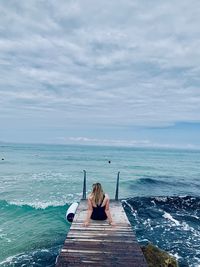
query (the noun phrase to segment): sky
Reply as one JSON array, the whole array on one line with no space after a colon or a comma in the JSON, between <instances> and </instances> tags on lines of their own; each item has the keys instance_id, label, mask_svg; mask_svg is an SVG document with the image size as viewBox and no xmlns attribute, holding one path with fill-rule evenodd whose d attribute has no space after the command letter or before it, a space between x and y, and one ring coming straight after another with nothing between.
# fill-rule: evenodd
<instances>
[{"instance_id":1,"label":"sky","mask_svg":"<svg viewBox=\"0 0 200 267\"><path fill-rule=\"evenodd\" d=\"M140 0L112 0L108 1L84 0L28 0L0 0L0 142L72 144L120 145L146 147L177 147L200 148L200 0L171 0L167 1L155 0L148 1Z\"/></svg>"}]
</instances>

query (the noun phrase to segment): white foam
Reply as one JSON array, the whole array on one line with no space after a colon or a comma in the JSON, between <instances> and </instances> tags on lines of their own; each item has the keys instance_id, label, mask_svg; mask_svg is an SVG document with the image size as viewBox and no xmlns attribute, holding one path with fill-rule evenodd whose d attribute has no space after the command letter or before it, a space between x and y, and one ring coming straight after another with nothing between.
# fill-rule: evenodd
<instances>
[{"instance_id":1,"label":"white foam","mask_svg":"<svg viewBox=\"0 0 200 267\"><path fill-rule=\"evenodd\" d=\"M186 222L184 222L182 223L183 229L183 230L188 231L193 230L193 228L189 226Z\"/></svg>"},{"instance_id":2,"label":"white foam","mask_svg":"<svg viewBox=\"0 0 200 267\"><path fill-rule=\"evenodd\" d=\"M176 258L177 262L180 258L181 260L181 256L178 255L178 253L173 254L171 253L169 254Z\"/></svg>"},{"instance_id":3,"label":"white foam","mask_svg":"<svg viewBox=\"0 0 200 267\"><path fill-rule=\"evenodd\" d=\"M155 197L155 200L165 202L167 201L167 197Z\"/></svg>"},{"instance_id":4,"label":"white foam","mask_svg":"<svg viewBox=\"0 0 200 267\"><path fill-rule=\"evenodd\" d=\"M62 201L55 201L43 202L37 201L39 202L34 202L18 201L12 201L8 202L9 204L23 207L24 206L28 206L32 207L36 209L45 209L49 207L54 207L63 206L67 203L65 201L61 202Z\"/></svg>"},{"instance_id":5,"label":"white foam","mask_svg":"<svg viewBox=\"0 0 200 267\"><path fill-rule=\"evenodd\" d=\"M145 238L143 239L139 239L138 237L138 241L141 242L149 242L149 240Z\"/></svg>"},{"instance_id":6,"label":"white foam","mask_svg":"<svg viewBox=\"0 0 200 267\"><path fill-rule=\"evenodd\" d=\"M156 206L156 204L154 200L151 201L151 202L154 206L155 208Z\"/></svg>"},{"instance_id":7,"label":"white foam","mask_svg":"<svg viewBox=\"0 0 200 267\"><path fill-rule=\"evenodd\" d=\"M12 242L12 240L6 236L8 235L4 233L2 233L3 231L4 230L0 229L1 234L0 235L0 239L7 241L8 243Z\"/></svg>"},{"instance_id":8,"label":"white foam","mask_svg":"<svg viewBox=\"0 0 200 267\"><path fill-rule=\"evenodd\" d=\"M175 223L177 225L175 226L180 226L180 222L172 217L171 214L170 214L166 212L165 211L163 215L162 215L164 218L169 220Z\"/></svg>"},{"instance_id":9,"label":"white foam","mask_svg":"<svg viewBox=\"0 0 200 267\"><path fill-rule=\"evenodd\" d=\"M130 209L132 214L135 214L135 210L133 208L126 200L122 200L122 202L124 202Z\"/></svg>"},{"instance_id":10,"label":"white foam","mask_svg":"<svg viewBox=\"0 0 200 267\"><path fill-rule=\"evenodd\" d=\"M45 209L49 207L56 207L63 206L67 204L69 204L73 202L79 202L82 194L80 193L74 193L76 194L69 193L71 194L67 194L64 196L60 196L58 200L55 199L43 201L38 198L36 198L30 201L22 200L14 200L8 201L7 200L8 204L19 206L21 207L25 206L29 206L36 209Z\"/></svg>"},{"instance_id":11,"label":"white foam","mask_svg":"<svg viewBox=\"0 0 200 267\"><path fill-rule=\"evenodd\" d=\"M0 262L0 266L1 265L8 263L11 263L16 256L10 256L8 257L4 260Z\"/></svg>"}]
</instances>

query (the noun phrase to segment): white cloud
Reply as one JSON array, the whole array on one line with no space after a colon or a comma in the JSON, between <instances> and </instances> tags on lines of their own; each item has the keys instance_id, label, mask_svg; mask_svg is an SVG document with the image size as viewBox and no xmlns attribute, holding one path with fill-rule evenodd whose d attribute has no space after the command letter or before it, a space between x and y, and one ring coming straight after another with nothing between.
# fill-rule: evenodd
<instances>
[{"instance_id":1,"label":"white cloud","mask_svg":"<svg viewBox=\"0 0 200 267\"><path fill-rule=\"evenodd\" d=\"M56 139L53 141L58 143L65 144L75 144L94 145L98 145L103 146L101 145L110 146L114 146L133 147L137 147L152 148L150 147L159 148L178 148L178 149L182 148L195 149L200 149L200 146L188 143L183 145L175 143L165 143L153 142L149 140L135 139L136 140L130 139L106 139L100 138L80 137L60 137Z\"/></svg>"},{"instance_id":2,"label":"white cloud","mask_svg":"<svg viewBox=\"0 0 200 267\"><path fill-rule=\"evenodd\" d=\"M74 143L81 144L90 144L95 145L93 144L99 145L122 146L143 146L147 147L152 145L151 144L149 140L131 140L113 139L104 139L85 137L61 137L56 139L59 141L63 143L70 143L70 142L74 144Z\"/></svg>"},{"instance_id":3,"label":"white cloud","mask_svg":"<svg viewBox=\"0 0 200 267\"><path fill-rule=\"evenodd\" d=\"M39 110L45 116L49 113L49 118L54 119L55 125L59 119L60 123L67 118L69 123L83 123L104 125L126 125L161 126L172 125L178 122L200 122L200 67L200 40L199 19L200 4L199 0L185 1L154 1L148 2L139 0L101 1L86 0L72 1L23 1L1 1L0 6L1 15L0 20L0 98L0 119L7 115L11 117L23 116L21 110L26 111L23 115L32 118L37 118Z\"/></svg>"}]
</instances>

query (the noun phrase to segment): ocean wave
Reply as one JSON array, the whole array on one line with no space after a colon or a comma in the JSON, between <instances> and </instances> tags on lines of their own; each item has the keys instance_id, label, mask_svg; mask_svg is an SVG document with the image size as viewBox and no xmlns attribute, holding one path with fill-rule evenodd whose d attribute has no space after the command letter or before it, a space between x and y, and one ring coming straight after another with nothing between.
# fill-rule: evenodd
<instances>
[{"instance_id":1,"label":"ocean wave","mask_svg":"<svg viewBox=\"0 0 200 267\"><path fill-rule=\"evenodd\" d=\"M180 224L180 222L172 217L172 215L166 212L165 211L163 215L162 215L164 218L169 220L173 222L173 224L174 222L176 226L179 226Z\"/></svg>"},{"instance_id":2,"label":"ocean wave","mask_svg":"<svg viewBox=\"0 0 200 267\"><path fill-rule=\"evenodd\" d=\"M132 187L135 188L136 186L140 187L147 186L158 187L162 186L162 187L166 186L170 187L174 187L175 184L174 183L173 177L163 176L159 176L155 177L142 177L137 179L133 179L120 182L123 184L129 185L131 189ZM176 186L178 185L182 187L188 185L187 182L181 181L176 181ZM197 186L196 184L192 184L192 186Z\"/></svg>"},{"instance_id":3,"label":"ocean wave","mask_svg":"<svg viewBox=\"0 0 200 267\"><path fill-rule=\"evenodd\" d=\"M125 199L130 203L131 202L136 204L134 205L138 205L141 203L145 203L149 205L153 204L159 206L163 206L173 208L173 207L183 209L190 209L188 208L194 209L198 209L200 206L200 197L196 196L192 196L187 195L183 196L159 196L151 197L153 196L147 197L139 197L129 198Z\"/></svg>"},{"instance_id":4,"label":"ocean wave","mask_svg":"<svg viewBox=\"0 0 200 267\"><path fill-rule=\"evenodd\" d=\"M151 184L156 185L154 184L159 185L164 184L168 184L170 183L162 180L151 178L141 178L137 180L136 179L136 183L141 184Z\"/></svg>"},{"instance_id":5,"label":"ocean wave","mask_svg":"<svg viewBox=\"0 0 200 267\"><path fill-rule=\"evenodd\" d=\"M42 209L43 210L50 208L52 208L68 206L71 204L69 203L58 201L40 202L42 201L34 202L16 201L12 201L0 200L0 207L6 207L7 209L12 208L16 208L18 207L26 209L34 209L38 210Z\"/></svg>"},{"instance_id":6,"label":"ocean wave","mask_svg":"<svg viewBox=\"0 0 200 267\"><path fill-rule=\"evenodd\" d=\"M194 187L198 187L198 185L190 182L188 185L188 182L186 181L177 181L179 180L174 181L173 177L161 176L159 176L155 178L142 178L138 180L138 184L139 183L146 185L161 186L169 186L170 188L176 186L178 186L184 188L186 186L190 185L190 186Z\"/></svg>"},{"instance_id":7,"label":"ocean wave","mask_svg":"<svg viewBox=\"0 0 200 267\"><path fill-rule=\"evenodd\" d=\"M42 202L38 201L40 202L29 202L13 201L9 201L11 202L7 202L11 205L13 205L21 207L26 207L24 206L30 207L36 209L45 209L53 207L62 207L66 205L66 203L64 202L56 201Z\"/></svg>"},{"instance_id":8,"label":"ocean wave","mask_svg":"<svg viewBox=\"0 0 200 267\"><path fill-rule=\"evenodd\" d=\"M157 205L168 207L173 210L173 209L188 210L194 210L198 211L198 210L200 206L200 197L194 196L189 196L185 195L187 196L175 196L169 197L169 196L164 198L162 197L155 197L155 201Z\"/></svg>"},{"instance_id":9,"label":"ocean wave","mask_svg":"<svg viewBox=\"0 0 200 267\"><path fill-rule=\"evenodd\" d=\"M53 267L55 266L56 258L58 254L61 247L60 245L58 246L57 246L49 248L38 249L27 253L23 253L12 256L7 257L6 259L0 262L0 266L2 267L21 266L27 267L31 266L44 267L48 266L49 267Z\"/></svg>"},{"instance_id":10,"label":"ocean wave","mask_svg":"<svg viewBox=\"0 0 200 267\"><path fill-rule=\"evenodd\" d=\"M136 178L129 180L121 181L122 184L127 184L131 186L132 185L138 185L136 184L140 185L153 184L151 185L159 184L157 185L162 184L166 184L167 182L162 180L150 177L141 177L143 178L139 178L135 179Z\"/></svg>"},{"instance_id":11,"label":"ocean wave","mask_svg":"<svg viewBox=\"0 0 200 267\"><path fill-rule=\"evenodd\" d=\"M130 179L121 181L122 185L129 188L129 191L134 192L141 192L139 193L145 196L147 196L161 194L165 195L172 194L174 195L179 194L184 194L184 191L186 194L190 194L194 195L198 190L199 187L200 189L200 184L198 183L185 178L179 179L176 178L178 177L168 176L143 176L143 177ZM198 194L195 195L198 196Z\"/></svg>"}]
</instances>

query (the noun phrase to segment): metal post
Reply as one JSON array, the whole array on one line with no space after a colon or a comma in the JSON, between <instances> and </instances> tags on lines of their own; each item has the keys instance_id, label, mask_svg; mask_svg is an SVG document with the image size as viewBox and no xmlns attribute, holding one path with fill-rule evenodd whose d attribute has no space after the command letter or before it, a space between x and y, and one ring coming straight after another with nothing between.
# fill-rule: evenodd
<instances>
[{"instance_id":1,"label":"metal post","mask_svg":"<svg viewBox=\"0 0 200 267\"><path fill-rule=\"evenodd\" d=\"M83 187L83 192L82 199L85 200L86 198L86 172L87 171L83 170L84 174L84 178Z\"/></svg>"},{"instance_id":2,"label":"metal post","mask_svg":"<svg viewBox=\"0 0 200 267\"><path fill-rule=\"evenodd\" d=\"M115 200L118 200L119 186L119 176L120 172L118 172L117 177L116 190L115 196Z\"/></svg>"}]
</instances>

